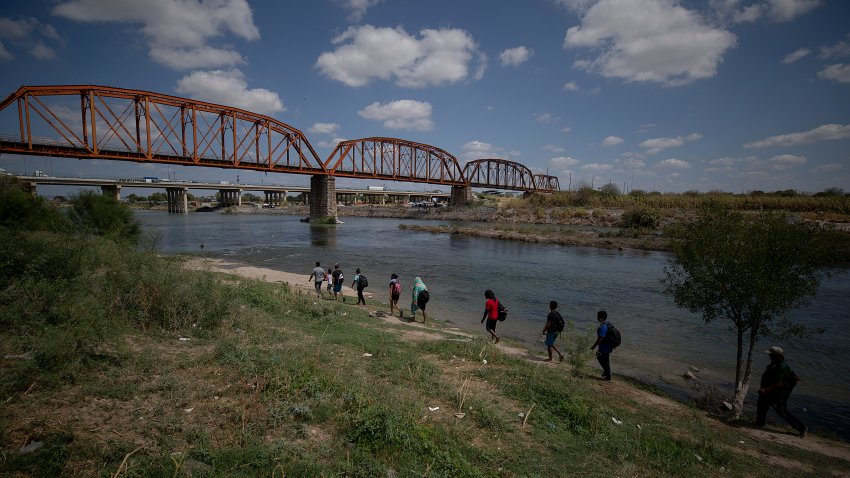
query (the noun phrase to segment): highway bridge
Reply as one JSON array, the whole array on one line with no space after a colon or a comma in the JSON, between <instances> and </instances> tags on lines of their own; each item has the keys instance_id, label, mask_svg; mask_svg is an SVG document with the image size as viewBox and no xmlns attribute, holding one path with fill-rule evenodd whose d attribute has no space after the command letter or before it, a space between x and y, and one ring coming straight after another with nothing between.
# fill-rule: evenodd
<instances>
[{"instance_id":1,"label":"highway bridge","mask_svg":"<svg viewBox=\"0 0 850 478\"><path fill-rule=\"evenodd\" d=\"M214 190L218 192L219 204L226 206L240 206L242 194L246 192L259 192L264 194L264 203L275 206L281 205L285 202L287 193L304 193L309 203L310 186L289 186L285 185L212 183L160 180L156 182L146 182L142 180L122 179L117 180L90 178L67 178L47 176L15 176L34 194L38 185L47 186L51 185L99 187L105 193L120 201L120 195L123 188L144 188L165 189L167 195L169 212L182 213L188 212L188 191L193 190ZM450 193L439 192L364 189L350 188L335 189L337 203L346 203L353 204L356 196L363 196L367 201L372 200L384 205L387 200L409 202L433 201L450 198Z\"/></svg>"},{"instance_id":2,"label":"highway bridge","mask_svg":"<svg viewBox=\"0 0 850 478\"><path fill-rule=\"evenodd\" d=\"M532 174L530 169L519 163L498 158L481 159L462 166L455 156L435 146L397 138L371 137L340 142L327 159L321 160L302 131L276 119L237 108L146 91L91 85L61 85L57 86L22 86L0 102L0 153L57 157L95 159L311 175L310 216L316 218L336 215L336 177L398 181L451 186L451 203L462 204L470 200L472 187L521 191L525 193L545 193L559 190L558 177Z\"/></svg>"}]
</instances>

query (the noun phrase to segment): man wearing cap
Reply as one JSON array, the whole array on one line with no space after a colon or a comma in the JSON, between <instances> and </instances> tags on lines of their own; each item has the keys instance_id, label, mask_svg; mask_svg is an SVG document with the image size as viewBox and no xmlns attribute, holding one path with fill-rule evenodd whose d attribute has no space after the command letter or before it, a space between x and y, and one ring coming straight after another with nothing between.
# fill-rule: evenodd
<instances>
[{"instance_id":1,"label":"man wearing cap","mask_svg":"<svg viewBox=\"0 0 850 478\"><path fill-rule=\"evenodd\" d=\"M805 437L808 428L788 411L787 402L793 388L800 379L785 361L783 349L777 346L772 346L765 352L769 354L771 362L767 367L761 378L760 388L758 392L757 417L756 426L764 426L767 413L772 406L777 414L797 430L801 437Z\"/></svg>"}]
</instances>

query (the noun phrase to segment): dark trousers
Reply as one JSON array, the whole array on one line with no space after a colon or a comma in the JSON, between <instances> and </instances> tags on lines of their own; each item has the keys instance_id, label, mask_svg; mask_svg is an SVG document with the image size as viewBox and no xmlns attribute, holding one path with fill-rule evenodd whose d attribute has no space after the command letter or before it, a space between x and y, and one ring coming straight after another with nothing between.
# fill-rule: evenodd
<instances>
[{"instance_id":1,"label":"dark trousers","mask_svg":"<svg viewBox=\"0 0 850 478\"><path fill-rule=\"evenodd\" d=\"M603 370L603 376L608 379L612 378L611 377L610 362L610 352L605 352L597 351L596 354L597 359Z\"/></svg>"},{"instance_id":2,"label":"dark trousers","mask_svg":"<svg viewBox=\"0 0 850 478\"><path fill-rule=\"evenodd\" d=\"M800 433L807 427L789 412L787 405L787 398L782 396L778 393L759 395L757 406L757 417L756 424L764 427L767 414L770 408L773 407L777 414L785 420L790 425Z\"/></svg>"},{"instance_id":3,"label":"dark trousers","mask_svg":"<svg viewBox=\"0 0 850 478\"><path fill-rule=\"evenodd\" d=\"M365 305L365 299L363 295L363 290L362 288L358 288L357 291L358 296L358 300L357 304L359 304L361 303Z\"/></svg>"}]
</instances>

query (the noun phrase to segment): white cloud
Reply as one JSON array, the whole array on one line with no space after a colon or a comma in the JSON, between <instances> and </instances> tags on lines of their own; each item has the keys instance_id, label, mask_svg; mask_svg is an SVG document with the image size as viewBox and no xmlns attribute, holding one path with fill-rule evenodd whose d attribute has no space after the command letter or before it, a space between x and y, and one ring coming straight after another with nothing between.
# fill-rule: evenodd
<instances>
[{"instance_id":1,"label":"white cloud","mask_svg":"<svg viewBox=\"0 0 850 478\"><path fill-rule=\"evenodd\" d=\"M646 166L645 162L639 159L633 158L630 158L623 160L622 163L625 166L635 168L640 168Z\"/></svg>"},{"instance_id":2,"label":"white cloud","mask_svg":"<svg viewBox=\"0 0 850 478\"><path fill-rule=\"evenodd\" d=\"M245 63L244 59L240 53L234 50L217 48L206 46L188 49L184 48L164 47L155 46L150 48L149 53L150 57L156 62L169 68L180 71L211 67L216 67L231 66Z\"/></svg>"},{"instance_id":3,"label":"white cloud","mask_svg":"<svg viewBox=\"0 0 850 478\"><path fill-rule=\"evenodd\" d=\"M564 170L569 167L577 165L580 161L574 158L570 157L556 157L550 159L549 164L551 168L555 169Z\"/></svg>"},{"instance_id":4,"label":"white cloud","mask_svg":"<svg viewBox=\"0 0 850 478\"><path fill-rule=\"evenodd\" d=\"M672 158L658 162L655 166L656 168L679 169L687 169L692 166L686 161L681 160Z\"/></svg>"},{"instance_id":5,"label":"white cloud","mask_svg":"<svg viewBox=\"0 0 850 478\"><path fill-rule=\"evenodd\" d=\"M830 59L841 58L850 56L850 34L846 38L831 46L825 47L821 47L819 55L820 59Z\"/></svg>"},{"instance_id":6,"label":"white cloud","mask_svg":"<svg viewBox=\"0 0 850 478\"><path fill-rule=\"evenodd\" d=\"M702 134L695 132L685 136L653 138L644 141L639 144L640 147L647 148L646 155L653 155L669 148L682 146L687 141L693 141L703 138Z\"/></svg>"},{"instance_id":7,"label":"white cloud","mask_svg":"<svg viewBox=\"0 0 850 478\"><path fill-rule=\"evenodd\" d=\"M613 170L613 166L609 164L597 163L590 163L580 167L580 169L593 172L601 172Z\"/></svg>"},{"instance_id":8,"label":"white cloud","mask_svg":"<svg viewBox=\"0 0 850 478\"><path fill-rule=\"evenodd\" d=\"M550 113L543 113L541 114L534 114L534 117L537 122L545 124L549 124L560 120L560 118Z\"/></svg>"},{"instance_id":9,"label":"white cloud","mask_svg":"<svg viewBox=\"0 0 850 478\"><path fill-rule=\"evenodd\" d=\"M177 84L176 91L191 98L240 108L260 114L270 114L286 110L278 94L262 88L248 89L243 73L237 69L228 70L196 71L180 79Z\"/></svg>"},{"instance_id":10,"label":"white cloud","mask_svg":"<svg viewBox=\"0 0 850 478\"><path fill-rule=\"evenodd\" d=\"M850 124L846 125L834 124L826 124L808 131L791 133L768 137L766 139L750 143L744 145L745 148L782 147L786 147L815 142L850 138Z\"/></svg>"},{"instance_id":11,"label":"white cloud","mask_svg":"<svg viewBox=\"0 0 850 478\"><path fill-rule=\"evenodd\" d=\"M822 79L834 81L840 83L850 83L850 64L832 64L828 65L818 72L818 77Z\"/></svg>"},{"instance_id":12,"label":"white cloud","mask_svg":"<svg viewBox=\"0 0 850 478\"><path fill-rule=\"evenodd\" d=\"M245 62L242 56L231 48L217 48L209 46L207 42L228 32L247 40L257 40L260 36L259 31L253 21L251 9L246 0L219 0L202 2L174 0L152 0L141 2L134 0L70 0L55 6L52 11L55 15L81 22L112 22L141 25L141 32L147 39L150 55L153 60L170 68L181 70L193 68L230 66Z\"/></svg>"},{"instance_id":13,"label":"white cloud","mask_svg":"<svg viewBox=\"0 0 850 478\"><path fill-rule=\"evenodd\" d=\"M508 152L506 153L504 149L489 143L475 140L465 143L462 147L462 158L467 161L472 160L488 158L500 158L506 155L516 156L518 153L514 151Z\"/></svg>"},{"instance_id":14,"label":"white cloud","mask_svg":"<svg viewBox=\"0 0 850 478\"><path fill-rule=\"evenodd\" d=\"M19 40L27 39L33 31L40 23L34 18L30 18L18 20L14 20L0 16L0 38Z\"/></svg>"},{"instance_id":15,"label":"white cloud","mask_svg":"<svg viewBox=\"0 0 850 478\"><path fill-rule=\"evenodd\" d=\"M30 51L33 57L39 60L51 60L56 58L56 54L54 50L46 45L42 42L37 42Z\"/></svg>"},{"instance_id":16,"label":"white cloud","mask_svg":"<svg viewBox=\"0 0 850 478\"><path fill-rule=\"evenodd\" d=\"M493 111L497 108L495 106L489 105L491 106L487 106L486 108L489 113L489 111Z\"/></svg>"},{"instance_id":17,"label":"white cloud","mask_svg":"<svg viewBox=\"0 0 850 478\"><path fill-rule=\"evenodd\" d=\"M321 53L315 65L323 75L353 87L366 86L372 79L393 80L397 86L417 88L450 84L469 78L473 59L477 56L481 64L475 75L476 79L483 75L482 65L487 62L469 33L459 29L424 29L419 32L420 39L408 34L402 27L392 28L380 28L368 25L351 27L331 41L338 47L334 51Z\"/></svg>"},{"instance_id":18,"label":"white cloud","mask_svg":"<svg viewBox=\"0 0 850 478\"><path fill-rule=\"evenodd\" d=\"M547 144L541 148L542 150L547 151L554 153L559 153L565 151L565 148L558 146Z\"/></svg>"},{"instance_id":19,"label":"white cloud","mask_svg":"<svg viewBox=\"0 0 850 478\"><path fill-rule=\"evenodd\" d=\"M524 46L520 46L515 48L507 49L501 52L499 56L501 66L512 66L516 67L525 62L533 55L533 50Z\"/></svg>"},{"instance_id":20,"label":"white cloud","mask_svg":"<svg viewBox=\"0 0 850 478\"><path fill-rule=\"evenodd\" d=\"M766 169L774 171L783 171L791 168L795 166L803 165L807 163L807 159L802 156L798 156L787 154L780 155L761 161L757 161L751 165L750 169L762 170Z\"/></svg>"},{"instance_id":21,"label":"white cloud","mask_svg":"<svg viewBox=\"0 0 850 478\"><path fill-rule=\"evenodd\" d=\"M784 22L789 21L800 15L804 14L819 6L824 2L820 0L766 0L767 14L770 19L777 22Z\"/></svg>"},{"instance_id":22,"label":"white cloud","mask_svg":"<svg viewBox=\"0 0 850 478\"><path fill-rule=\"evenodd\" d=\"M361 117L372 120L383 121L383 127L390 129L399 129L425 131L433 128L433 124L431 119L432 107L430 103L413 100L395 100L383 104L375 102L367 106L358 112Z\"/></svg>"},{"instance_id":23,"label":"white cloud","mask_svg":"<svg viewBox=\"0 0 850 478\"><path fill-rule=\"evenodd\" d=\"M564 43L565 48L589 48L597 50L596 56L590 59L577 60L573 66L588 71L597 72L606 77L622 78L627 81L655 82L673 86L687 84L700 79L714 77L726 51L735 45L736 37L731 32L708 25L696 12L688 10L672 0L600 0L582 13L580 26L568 28ZM590 2L579 2L584 5Z\"/></svg>"},{"instance_id":24,"label":"white cloud","mask_svg":"<svg viewBox=\"0 0 850 478\"><path fill-rule=\"evenodd\" d=\"M565 127L561 129L562 134L563 133L570 133L572 130L573 129L569 127Z\"/></svg>"},{"instance_id":25,"label":"white cloud","mask_svg":"<svg viewBox=\"0 0 850 478\"><path fill-rule=\"evenodd\" d=\"M825 173L835 173L843 169L843 165L839 163L831 163L816 167L815 170L816 172Z\"/></svg>"},{"instance_id":26,"label":"white cloud","mask_svg":"<svg viewBox=\"0 0 850 478\"><path fill-rule=\"evenodd\" d=\"M563 89L569 91L579 91L580 89L578 85L573 81L564 84Z\"/></svg>"},{"instance_id":27,"label":"white cloud","mask_svg":"<svg viewBox=\"0 0 850 478\"><path fill-rule=\"evenodd\" d=\"M309 133L314 134L325 134L332 135L336 133L339 129L341 125L334 123L325 123L317 122L312 125L308 130Z\"/></svg>"},{"instance_id":28,"label":"white cloud","mask_svg":"<svg viewBox=\"0 0 850 478\"><path fill-rule=\"evenodd\" d=\"M0 39L6 39L11 40L13 44L26 50L35 58L39 60L51 60L56 58L56 54L53 48L44 43L44 39L57 41L61 41L61 37L52 25L43 24L33 17L24 19L14 20L0 16ZM16 56L0 42L0 60L11 60Z\"/></svg>"},{"instance_id":29,"label":"white cloud","mask_svg":"<svg viewBox=\"0 0 850 478\"><path fill-rule=\"evenodd\" d=\"M6 50L2 42L0 42L0 61L7 61L12 59L15 57L7 50Z\"/></svg>"},{"instance_id":30,"label":"white cloud","mask_svg":"<svg viewBox=\"0 0 850 478\"><path fill-rule=\"evenodd\" d=\"M348 18L349 21L354 22L360 21L366 13L368 9L382 2L382 0L337 0L343 7L350 11Z\"/></svg>"},{"instance_id":31,"label":"white cloud","mask_svg":"<svg viewBox=\"0 0 850 478\"><path fill-rule=\"evenodd\" d=\"M801 48L787 55L782 59L781 64L790 64L795 62L803 58L811 53L810 49Z\"/></svg>"},{"instance_id":32,"label":"white cloud","mask_svg":"<svg viewBox=\"0 0 850 478\"><path fill-rule=\"evenodd\" d=\"M620 144L624 142L623 138L616 136L608 136L602 141L602 145L605 146L612 146Z\"/></svg>"},{"instance_id":33,"label":"white cloud","mask_svg":"<svg viewBox=\"0 0 850 478\"><path fill-rule=\"evenodd\" d=\"M332 149L336 147L339 143L347 140L344 138L336 137L329 141L320 141L317 143L319 147L325 148Z\"/></svg>"}]
</instances>

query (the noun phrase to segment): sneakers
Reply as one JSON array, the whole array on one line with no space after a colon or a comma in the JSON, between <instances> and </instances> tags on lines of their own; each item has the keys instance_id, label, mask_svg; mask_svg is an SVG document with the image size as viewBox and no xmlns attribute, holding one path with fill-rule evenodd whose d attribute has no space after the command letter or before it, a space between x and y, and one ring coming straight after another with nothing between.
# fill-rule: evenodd
<instances>
[{"instance_id":1,"label":"sneakers","mask_svg":"<svg viewBox=\"0 0 850 478\"><path fill-rule=\"evenodd\" d=\"M808 429L804 426L802 430L799 433L800 438L805 438L807 434Z\"/></svg>"}]
</instances>

